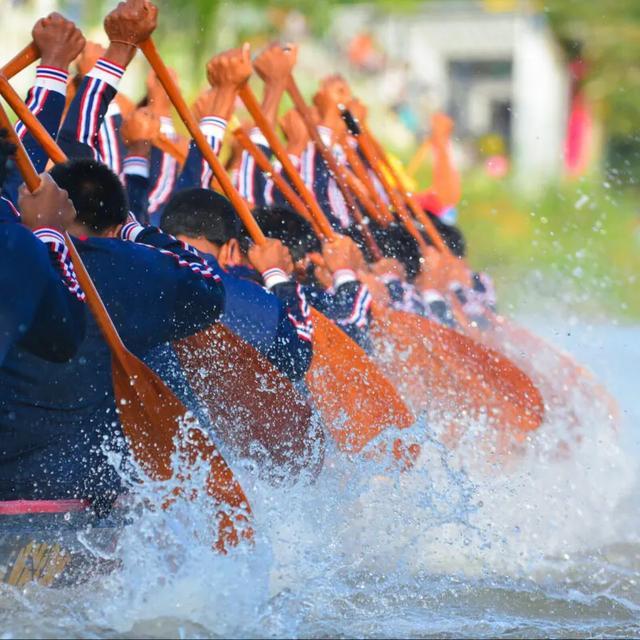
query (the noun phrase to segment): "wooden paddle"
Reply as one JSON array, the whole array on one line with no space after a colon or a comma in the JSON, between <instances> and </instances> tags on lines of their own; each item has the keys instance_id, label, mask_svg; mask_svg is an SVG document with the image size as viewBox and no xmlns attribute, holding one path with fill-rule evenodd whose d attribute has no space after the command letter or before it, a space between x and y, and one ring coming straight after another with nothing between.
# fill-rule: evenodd
<instances>
[{"instance_id":1,"label":"wooden paddle","mask_svg":"<svg viewBox=\"0 0 640 640\"><path fill-rule=\"evenodd\" d=\"M180 477L189 478L189 469L204 464L209 467L204 488L207 494L214 499L219 510L216 516L218 529L215 547L223 553L229 545L237 545L241 537L251 540L252 532L246 525L251 512L247 498L221 454L202 429L185 416L189 412L153 371L126 349L70 237L65 233L65 243L69 251L80 285L85 293L88 305L111 351L113 385L117 408L124 432L135 458L146 474L153 479L168 480L178 473ZM55 162L64 162L66 157L10 86L4 77L0 76L0 92L18 116ZM16 162L27 187L33 192L40 184L40 179L13 128L4 109L0 105L0 126L8 130L13 143L17 146ZM179 445L180 468L174 469L172 459L176 451L176 437Z\"/></svg>"},{"instance_id":2,"label":"wooden paddle","mask_svg":"<svg viewBox=\"0 0 640 640\"><path fill-rule=\"evenodd\" d=\"M566 396L572 393L577 384L589 382L586 393L598 398L602 405L606 408L614 423L619 421L619 407L611 395L595 378L592 373L579 364L569 355L525 328L517 325L506 317L487 311L487 317L491 322L489 330L481 331L476 330L466 322L462 326L476 338L497 353L501 352L517 362L519 367L530 376L536 377L538 384L542 389L544 398L548 404L564 413L572 403ZM437 248L452 260L459 260L452 253L429 218L411 194L406 193L406 199L414 214L421 223ZM547 374L543 376L533 365L530 354L549 353L554 355L555 366L546 361ZM378 141L368 130L367 134L376 148L378 155L384 162L398 186L402 184ZM439 148L439 154L446 154L446 149ZM441 139L440 147L445 145Z\"/></svg>"},{"instance_id":3,"label":"wooden paddle","mask_svg":"<svg viewBox=\"0 0 640 640\"><path fill-rule=\"evenodd\" d=\"M211 420L216 426L216 432L224 443L240 456L256 460L261 468L280 476L285 468L292 477L303 470L315 476L320 471L324 452L324 434L314 427L311 408L289 379L255 349L224 326L218 323L179 341L174 345L190 384L208 410ZM38 139L54 162L63 161L63 154L36 119L33 125L38 131ZM19 97L13 92L13 99L20 103Z\"/></svg>"},{"instance_id":4,"label":"wooden paddle","mask_svg":"<svg viewBox=\"0 0 640 640\"><path fill-rule=\"evenodd\" d=\"M355 149L351 147L350 142L345 135L342 139L341 142L348 163L368 193L372 201L376 211L376 215L368 210L369 213L376 222L385 227L394 221L387 206L380 196L367 170ZM357 197L361 200L360 195L356 193Z\"/></svg>"},{"instance_id":5,"label":"wooden paddle","mask_svg":"<svg viewBox=\"0 0 640 640\"><path fill-rule=\"evenodd\" d=\"M2 68L0 72L5 78L9 79L20 72L27 67L40 58L40 52L34 42L32 42L27 45L7 63Z\"/></svg>"},{"instance_id":6,"label":"wooden paddle","mask_svg":"<svg viewBox=\"0 0 640 640\"><path fill-rule=\"evenodd\" d=\"M368 358L365 352L319 312L312 308L314 327L314 354L311 366L306 376L308 386L328 428L343 450L357 452L388 426L407 427L413 423L413 417L391 385ZM234 187L229 177L203 135L195 119L172 79L158 53L153 41L149 39L140 46L188 130L252 238L257 244L264 243L266 239L247 206Z\"/></svg>"},{"instance_id":7,"label":"wooden paddle","mask_svg":"<svg viewBox=\"0 0 640 640\"><path fill-rule=\"evenodd\" d=\"M186 160L187 156L175 141L172 140L162 133L161 132L153 142L154 145L163 152L173 157L182 168Z\"/></svg>"},{"instance_id":8,"label":"wooden paddle","mask_svg":"<svg viewBox=\"0 0 640 640\"><path fill-rule=\"evenodd\" d=\"M525 431L539 427L543 417L522 404L523 399L504 394L502 385L496 389L493 379L478 374L476 363L480 362L489 368L495 361L496 355L454 331L423 317L376 306L373 310L372 334L379 357L386 367L384 371L397 385L408 376L414 380L421 375L423 384L403 385L405 396L416 410L435 406L429 400L438 400L438 406L453 407L449 391L452 387L458 391L457 407L463 414L477 416L486 414L489 407L500 423ZM291 75L287 85L291 98L306 124L311 136L340 186L342 174L333 155L323 144L304 101ZM280 162L287 168L281 145L276 137L263 130ZM530 385L534 405L540 396L535 387ZM349 192L344 182L340 188L343 193ZM513 375L525 376L518 369ZM318 207L315 215L324 216ZM429 388L429 396L424 393L425 386ZM403 204L395 197L399 209ZM407 211L403 216L410 221Z\"/></svg>"},{"instance_id":9,"label":"wooden paddle","mask_svg":"<svg viewBox=\"0 0 640 640\"><path fill-rule=\"evenodd\" d=\"M538 389L523 371L498 351L479 344L470 338L448 328L439 327L440 339L446 334L451 355L464 361L472 378L481 379L499 392L499 396L520 407L523 413L520 427L526 430L537 428L544 419L544 402ZM370 134L363 128L353 128L354 119L346 117L345 121L353 129L363 154L392 200L396 203L396 208L402 208L405 213L401 217L402 222L415 229L401 197L405 199L414 212L417 205L414 198L402 190L402 184L391 163L387 160L383 163L396 184L391 186L380 165L383 151L372 142ZM428 229L428 225L434 227L422 209L419 221ZM435 246L441 251L445 251L444 243L438 233L438 238L433 240Z\"/></svg>"}]
</instances>

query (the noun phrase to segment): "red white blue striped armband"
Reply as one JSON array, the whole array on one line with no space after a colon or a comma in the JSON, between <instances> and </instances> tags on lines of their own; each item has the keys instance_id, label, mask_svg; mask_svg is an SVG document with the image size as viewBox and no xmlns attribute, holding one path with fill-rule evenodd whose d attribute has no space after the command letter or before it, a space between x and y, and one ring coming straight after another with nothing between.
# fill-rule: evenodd
<instances>
[{"instance_id":1,"label":"red white blue striped armband","mask_svg":"<svg viewBox=\"0 0 640 640\"><path fill-rule=\"evenodd\" d=\"M278 268L270 268L261 273L264 284L267 289L270 289L279 284L285 283L291 281L287 275L282 269Z\"/></svg>"},{"instance_id":2,"label":"red white blue striped armband","mask_svg":"<svg viewBox=\"0 0 640 640\"><path fill-rule=\"evenodd\" d=\"M48 90L54 91L66 96L68 77L69 75L67 71L58 68L45 65L39 65L36 69L36 79L34 85L36 87L41 87Z\"/></svg>"},{"instance_id":3,"label":"red white blue striped armband","mask_svg":"<svg viewBox=\"0 0 640 640\"><path fill-rule=\"evenodd\" d=\"M79 301L85 301L85 295L79 285L71 259L65 241L63 234L52 228L43 227L33 230L34 235L48 247L53 265L60 274L63 282L67 288Z\"/></svg>"},{"instance_id":4,"label":"red white blue striped armband","mask_svg":"<svg viewBox=\"0 0 640 640\"><path fill-rule=\"evenodd\" d=\"M115 89L117 89L120 81L125 72L125 68L104 58L100 58L96 63L92 69L88 72L87 76L107 83Z\"/></svg>"},{"instance_id":5,"label":"red white blue striped armband","mask_svg":"<svg viewBox=\"0 0 640 640\"><path fill-rule=\"evenodd\" d=\"M140 176L144 178L149 178L149 161L145 156L132 155L126 157L123 163L123 173L126 175L133 175Z\"/></svg>"}]
</instances>

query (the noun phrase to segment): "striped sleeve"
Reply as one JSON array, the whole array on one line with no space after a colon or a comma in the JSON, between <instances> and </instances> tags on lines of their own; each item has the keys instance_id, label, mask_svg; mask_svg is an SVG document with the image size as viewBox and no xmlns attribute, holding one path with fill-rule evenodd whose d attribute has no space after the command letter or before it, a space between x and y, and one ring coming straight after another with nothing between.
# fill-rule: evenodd
<instances>
[{"instance_id":1,"label":"striped sleeve","mask_svg":"<svg viewBox=\"0 0 640 640\"><path fill-rule=\"evenodd\" d=\"M71 294L81 301L85 301L85 295L79 285L63 234L56 230L51 228L42 227L34 230L34 235L48 247L53 266L60 275L63 282Z\"/></svg>"},{"instance_id":2,"label":"striped sleeve","mask_svg":"<svg viewBox=\"0 0 640 640\"><path fill-rule=\"evenodd\" d=\"M200 128L214 152L217 156L221 149L227 125L227 121L225 119L213 116L209 116L201 119L200 124ZM203 188L209 188L213 177L213 173L207 161L203 158L201 159L200 186Z\"/></svg>"},{"instance_id":3,"label":"striped sleeve","mask_svg":"<svg viewBox=\"0 0 640 640\"><path fill-rule=\"evenodd\" d=\"M313 336L313 323L308 302L301 286L291 281L284 271L278 268L271 268L262 273L263 280L265 287L279 298L284 305L288 320L295 330L297 337L306 342L312 342Z\"/></svg>"},{"instance_id":4,"label":"striped sleeve","mask_svg":"<svg viewBox=\"0 0 640 640\"><path fill-rule=\"evenodd\" d=\"M101 57L96 63L94 67L81 82L79 89L71 104L60 133L59 138L61 145L70 157L92 157L99 160L100 140L99 136L100 130L106 117L109 106L116 94L119 82L125 69Z\"/></svg>"},{"instance_id":5,"label":"striped sleeve","mask_svg":"<svg viewBox=\"0 0 640 640\"><path fill-rule=\"evenodd\" d=\"M238 180L238 189L243 198L248 201L251 205L259 207L273 204L273 181L257 166L255 161L251 154L243 150ZM250 138L253 143L256 144L265 155L270 158L272 154L266 140L258 128L253 128L250 132Z\"/></svg>"},{"instance_id":6,"label":"striped sleeve","mask_svg":"<svg viewBox=\"0 0 640 640\"><path fill-rule=\"evenodd\" d=\"M54 139L57 135L64 108L68 75L66 71L45 65L39 65L36 70L36 78L34 84L27 94L26 106ZM41 172L45 169L48 158L44 150L27 129L20 119L16 124L15 129L18 136L22 141L37 171Z\"/></svg>"},{"instance_id":7,"label":"striped sleeve","mask_svg":"<svg viewBox=\"0 0 640 640\"><path fill-rule=\"evenodd\" d=\"M179 191L186 189L198 187L207 189L210 188L213 174L207 162L194 141L192 140L190 144L189 152L184 166L178 180L176 190ZM226 120L214 116L201 119L200 123L200 127L210 146L217 155L220 150L227 124Z\"/></svg>"},{"instance_id":8,"label":"striped sleeve","mask_svg":"<svg viewBox=\"0 0 640 640\"><path fill-rule=\"evenodd\" d=\"M349 269L340 269L333 274L333 287L334 295L338 308L342 308L337 321L341 326L353 325L358 328L363 328L368 326L372 299L369 289L366 285L358 281L355 272Z\"/></svg>"},{"instance_id":9,"label":"striped sleeve","mask_svg":"<svg viewBox=\"0 0 640 640\"><path fill-rule=\"evenodd\" d=\"M164 152L154 147L151 152L150 187L148 198L148 211L149 215L154 214L160 210L172 195L177 180L179 165L176 159L169 154Z\"/></svg>"},{"instance_id":10,"label":"striped sleeve","mask_svg":"<svg viewBox=\"0 0 640 640\"><path fill-rule=\"evenodd\" d=\"M142 225L136 219L124 225L120 232L121 239L151 247L175 259L180 267L187 268L204 279L220 282L220 278L196 249L155 227Z\"/></svg>"}]
</instances>

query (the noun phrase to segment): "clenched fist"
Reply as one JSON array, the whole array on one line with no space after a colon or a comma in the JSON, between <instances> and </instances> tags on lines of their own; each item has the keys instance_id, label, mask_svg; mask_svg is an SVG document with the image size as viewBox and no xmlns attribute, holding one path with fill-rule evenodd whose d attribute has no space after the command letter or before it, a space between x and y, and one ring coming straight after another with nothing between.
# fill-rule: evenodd
<instances>
[{"instance_id":1,"label":"clenched fist","mask_svg":"<svg viewBox=\"0 0 640 640\"><path fill-rule=\"evenodd\" d=\"M61 69L66 71L73 60L78 56L85 46L85 39L82 33L72 21L68 20L55 11L48 16L37 21L32 31L33 40L41 54L41 64Z\"/></svg>"},{"instance_id":2,"label":"clenched fist","mask_svg":"<svg viewBox=\"0 0 640 640\"><path fill-rule=\"evenodd\" d=\"M322 256L327 267L332 274L341 269L348 269L356 272L358 269L366 267L360 251L356 244L350 237L341 235L336 235L335 239L323 243L322 248Z\"/></svg>"},{"instance_id":3,"label":"clenched fist","mask_svg":"<svg viewBox=\"0 0 640 640\"><path fill-rule=\"evenodd\" d=\"M116 8L107 15L104 21L104 29L111 42L124 43L135 46L148 39L156 28L158 11L156 6L148 0L128 0L120 2Z\"/></svg>"},{"instance_id":4,"label":"clenched fist","mask_svg":"<svg viewBox=\"0 0 640 640\"><path fill-rule=\"evenodd\" d=\"M246 42L241 49L234 49L218 54L211 58L207 65L207 77L209 82L212 87L219 89L227 88L236 91L248 80L252 72L252 66L250 56L250 46Z\"/></svg>"},{"instance_id":5,"label":"clenched fist","mask_svg":"<svg viewBox=\"0 0 640 640\"><path fill-rule=\"evenodd\" d=\"M128 115L123 121L121 128L120 133L124 141L127 146L140 142L153 142L158 136L160 132L160 118L148 107L143 107L135 110Z\"/></svg>"},{"instance_id":6,"label":"clenched fist","mask_svg":"<svg viewBox=\"0 0 640 640\"><path fill-rule=\"evenodd\" d=\"M261 245L254 245L249 249L248 254L249 261L258 272L263 273L269 269L277 268L280 269L288 275L292 275L294 268L292 258L288 248L279 240L271 238L267 238L265 243Z\"/></svg>"},{"instance_id":7,"label":"clenched fist","mask_svg":"<svg viewBox=\"0 0 640 640\"><path fill-rule=\"evenodd\" d=\"M254 68L261 79L267 83L271 83L278 82L285 83L292 71L297 60L298 49L297 45L282 45L278 43L272 43L254 60Z\"/></svg>"}]
</instances>

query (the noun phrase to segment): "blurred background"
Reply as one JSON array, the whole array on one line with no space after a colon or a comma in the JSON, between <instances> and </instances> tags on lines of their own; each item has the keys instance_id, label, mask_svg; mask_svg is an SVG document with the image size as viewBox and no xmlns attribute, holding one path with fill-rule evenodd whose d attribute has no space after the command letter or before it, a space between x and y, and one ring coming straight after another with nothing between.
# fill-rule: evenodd
<instances>
[{"instance_id":1,"label":"blurred background","mask_svg":"<svg viewBox=\"0 0 640 640\"><path fill-rule=\"evenodd\" d=\"M339 71L369 107L371 128L410 170L416 192L431 185L432 157L428 143L433 113L444 112L454 120L452 155L462 174L462 196L455 205L459 223L467 234L471 263L494 274L505 307L529 313L543 312L550 303L558 313L622 323L640 319L640 67L640 2L633 0L372 0L366 2L327 0L157 0L161 13L157 43L167 62L177 69L184 92L193 98L204 83L203 63L215 52L249 42L255 52L275 38L301 44L296 79L309 97L321 77ZM25 44L35 19L57 9L78 22L90 39L105 41L100 22L114 0L3 0L0 10L3 38L2 57L7 59ZM146 68L140 59L122 87L133 99L143 95ZM19 80L25 90L30 78L26 71Z\"/></svg>"}]
</instances>

